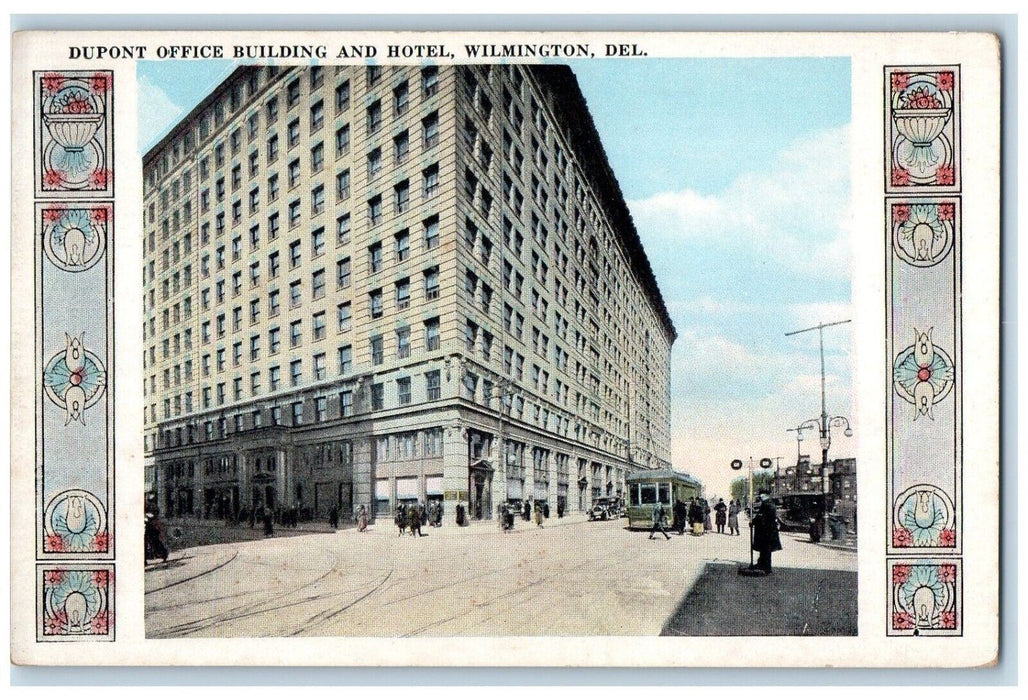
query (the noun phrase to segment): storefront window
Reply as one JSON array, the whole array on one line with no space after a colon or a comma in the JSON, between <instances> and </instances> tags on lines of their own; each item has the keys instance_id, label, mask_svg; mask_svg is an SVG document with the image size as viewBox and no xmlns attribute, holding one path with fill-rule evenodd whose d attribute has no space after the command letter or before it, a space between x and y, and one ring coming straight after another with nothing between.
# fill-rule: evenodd
<instances>
[{"instance_id":1,"label":"storefront window","mask_svg":"<svg viewBox=\"0 0 1028 700\"><path fill-rule=\"evenodd\" d=\"M656 484L639 484L640 494L640 500L642 505L651 505L657 502L657 489Z\"/></svg>"}]
</instances>

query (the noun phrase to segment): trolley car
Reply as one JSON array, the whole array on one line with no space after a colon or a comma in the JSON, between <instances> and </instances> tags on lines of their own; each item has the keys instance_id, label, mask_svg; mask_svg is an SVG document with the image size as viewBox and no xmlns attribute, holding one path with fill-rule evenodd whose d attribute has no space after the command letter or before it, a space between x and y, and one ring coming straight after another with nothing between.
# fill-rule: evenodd
<instances>
[{"instance_id":1,"label":"trolley car","mask_svg":"<svg viewBox=\"0 0 1028 700\"><path fill-rule=\"evenodd\" d=\"M693 476L668 469L635 471L625 478L628 491L628 516L630 528L648 528L652 526L652 513L656 504L661 503L669 522L672 516L672 507L676 501L688 502L690 498L702 496L702 483Z\"/></svg>"}]
</instances>

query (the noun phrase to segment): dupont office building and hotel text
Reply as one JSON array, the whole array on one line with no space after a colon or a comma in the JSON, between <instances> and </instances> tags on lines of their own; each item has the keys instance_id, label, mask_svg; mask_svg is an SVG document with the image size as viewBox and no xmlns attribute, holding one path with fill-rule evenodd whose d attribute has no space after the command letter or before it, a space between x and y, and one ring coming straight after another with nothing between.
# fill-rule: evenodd
<instances>
[{"instance_id":1,"label":"dupont office building and hotel text","mask_svg":"<svg viewBox=\"0 0 1028 700\"><path fill-rule=\"evenodd\" d=\"M676 334L574 75L564 66L456 66L239 67L144 157L144 353L146 486L148 499L163 515L218 519L240 517L254 507L299 508L301 517L324 518L336 504L345 516L362 504L378 517L389 516L398 503L442 501L447 525L461 501L472 518L490 518L502 501L531 499L573 511L589 508L595 497L623 495L630 470L670 466L670 350Z\"/></svg>"}]
</instances>

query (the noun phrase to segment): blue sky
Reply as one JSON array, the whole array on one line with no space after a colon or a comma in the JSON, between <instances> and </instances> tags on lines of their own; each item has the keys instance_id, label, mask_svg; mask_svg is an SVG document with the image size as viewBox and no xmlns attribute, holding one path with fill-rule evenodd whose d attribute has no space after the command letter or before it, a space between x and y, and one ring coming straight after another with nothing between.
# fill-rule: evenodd
<instances>
[{"instance_id":1,"label":"blue sky","mask_svg":"<svg viewBox=\"0 0 1028 700\"><path fill-rule=\"evenodd\" d=\"M686 59L600 60L572 62L613 169L618 178L679 335L672 354L672 455L675 467L701 476L713 493L726 494L732 458L783 457L782 465L795 462L796 440L786 429L820 413L817 333L786 339L784 332L850 317L850 188L849 179L850 65L846 58L777 58L773 59ZM232 69L228 61L140 62L140 150L145 151ZM850 325L825 331L829 412L851 417ZM857 437L833 440L832 456L853 456ZM804 443L803 454L819 452L811 434Z\"/></svg>"}]
</instances>

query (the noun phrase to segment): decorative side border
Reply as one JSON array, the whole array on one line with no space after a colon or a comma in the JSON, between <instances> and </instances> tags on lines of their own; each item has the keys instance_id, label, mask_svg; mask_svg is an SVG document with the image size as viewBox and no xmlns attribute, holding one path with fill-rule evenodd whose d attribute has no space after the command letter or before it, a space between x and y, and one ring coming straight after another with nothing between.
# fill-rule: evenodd
<instances>
[{"instance_id":1,"label":"decorative side border","mask_svg":"<svg viewBox=\"0 0 1028 700\"><path fill-rule=\"evenodd\" d=\"M887 568L889 597L887 636L962 636L963 569L961 559L896 558L889 560Z\"/></svg>"},{"instance_id":2,"label":"decorative side border","mask_svg":"<svg viewBox=\"0 0 1028 700\"><path fill-rule=\"evenodd\" d=\"M963 544L962 461L962 215L961 184L963 175L960 145L961 92L960 65L938 66L884 66L886 295L886 500L887 504L886 549L889 598L887 636L958 636L962 634L962 548Z\"/></svg>"},{"instance_id":3,"label":"decorative side border","mask_svg":"<svg viewBox=\"0 0 1028 700\"><path fill-rule=\"evenodd\" d=\"M36 198L57 198L91 196L111 198L114 193L113 71L34 71L34 156L33 179Z\"/></svg>"},{"instance_id":4,"label":"decorative side border","mask_svg":"<svg viewBox=\"0 0 1028 700\"><path fill-rule=\"evenodd\" d=\"M36 565L37 615L37 642L97 641L115 641L114 613L114 564L76 565Z\"/></svg>"},{"instance_id":5,"label":"decorative side border","mask_svg":"<svg viewBox=\"0 0 1028 700\"><path fill-rule=\"evenodd\" d=\"M113 71L33 71L33 158L34 208L35 444L37 641L113 641L114 637L114 359L114 130Z\"/></svg>"}]
</instances>

